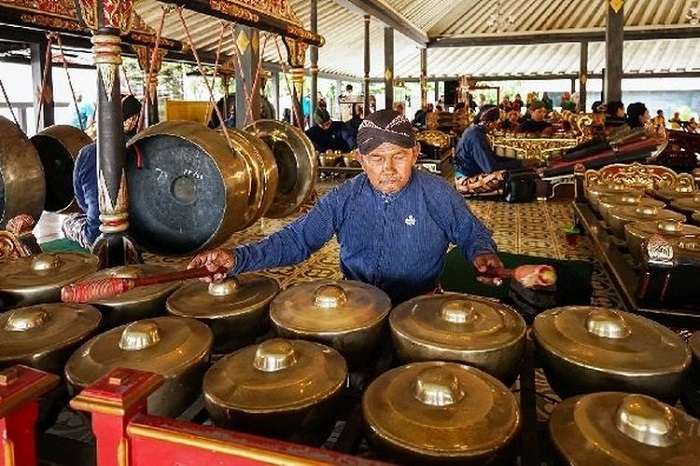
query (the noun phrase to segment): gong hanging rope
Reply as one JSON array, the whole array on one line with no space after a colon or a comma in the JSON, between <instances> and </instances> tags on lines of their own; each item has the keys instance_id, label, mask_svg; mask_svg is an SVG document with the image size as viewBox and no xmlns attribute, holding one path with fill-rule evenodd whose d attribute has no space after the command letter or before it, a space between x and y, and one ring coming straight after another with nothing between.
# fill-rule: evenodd
<instances>
[{"instance_id":1,"label":"gong hanging rope","mask_svg":"<svg viewBox=\"0 0 700 466\"><path fill-rule=\"evenodd\" d=\"M178 14L194 57L201 75L209 92L211 101L214 105L214 109L222 125L224 121L223 116L214 99L213 88L206 76L204 69L193 41L192 40L190 32L183 15L183 7L177 7ZM223 131L224 136L231 151L235 152L234 146L227 131ZM218 62L215 63L215 67L219 66Z\"/></svg>"},{"instance_id":2,"label":"gong hanging rope","mask_svg":"<svg viewBox=\"0 0 700 466\"><path fill-rule=\"evenodd\" d=\"M18 127L20 127L13 108L10 102L3 83L1 79L0 80L0 88L2 92L7 105L11 113L13 119L15 123Z\"/></svg>"},{"instance_id":3,"label":"gong hanging rope","mask_svg":"<svg viewBox=\"0 0 700 466\"><path fill-rule=\"evenodd\" d=\"M64 53L61 36L57 33L54 33L59 47L59 51L64 70L66 71L67 80L71 93L74 105L75 110L77 115L81 130L84 131L86 130L80 116L79 106L77 101L75 92L71 77L69 71L67 61ZM49 62L46 66L50 66Z\"/></svg>"},{"instance_id":4,"label":"gong hanging rope","mask_svg":"<svg viewBox=\"0 0 700 466\"><path fill-rule=\"evenodd\" d=\"M300 129L304 130L304 120L300 116L298 112L298 107L294 101L294 96L292 86L289 80L287 67L283 59L281 51L278 40L278 36L275 36L275 43L278 54L279 61L284 75L287 88L289 94L292 99L292 110L294 114L294 117L298 123ZM313 95L312 98L316 98Z\"/></svg>"},{"instance_id":5,"label":"gong hanging rope","mask_svg":"<svg viewBox=\"0 0 700 466\"><path fill-rule=\"evenodd\" d=\"M141 131L146 120L145 115L150 97L150 83L155 71L155 63L161 40L166 16L173 10L171 4L166 6L161 6L161 17L159 27L156 33L155 44L150 58L149 67L146 77L146 92L142 99L142 105L137 128L137 132Z\"/></svg>"},{"instance_id":6,"label":"gong hanging rope","mask_svg":"<svg viewBox=\"0 0 700 466\"><path fill-rule=\"evenodd\" d=\"M39 101L38 110L36 116L36 125L35 127L38 131L41 119L42 112L44 108L45 95L47 90L48 74L51 68L52 61L51 59L52 45L55 35L56 34L50 32L46 34L48 40L44 62L45 63L39 97Z\"/></svg>"}]
</instances>

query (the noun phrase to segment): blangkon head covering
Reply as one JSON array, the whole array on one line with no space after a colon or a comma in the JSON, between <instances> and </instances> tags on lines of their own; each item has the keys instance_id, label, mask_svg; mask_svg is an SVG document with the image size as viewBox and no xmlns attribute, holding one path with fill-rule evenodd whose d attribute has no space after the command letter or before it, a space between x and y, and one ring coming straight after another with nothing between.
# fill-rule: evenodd
<instances>
[{"instance_id":1,"label":"blangkon head covering","mask_svg":"<svg viewBox=\"0 0 700 466\"><path fill-rule=\"evenodd\" d=\"M360 153L367 154L374 150L382 144L388 142L404 148L413 148L416 144L415 133L411 124L404 115L393 110L386 109L375 112L371 114L363 120L358 129L357 140L357 145Z\"/></svg>"}]
</instances>

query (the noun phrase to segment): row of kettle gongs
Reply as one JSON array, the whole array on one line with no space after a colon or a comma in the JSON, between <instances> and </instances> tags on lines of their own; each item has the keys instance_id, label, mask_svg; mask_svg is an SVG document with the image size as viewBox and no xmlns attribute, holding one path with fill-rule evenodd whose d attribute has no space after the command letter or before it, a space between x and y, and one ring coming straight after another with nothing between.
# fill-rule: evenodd
<instances>
[{"instance_id":1,"label":"row of kettle gongs","mask_svg":"<svg viewBox=\"0 0 700 466\"><path fill-rule=\"evenodd\" d=\"M348 358L352 364L371 355L382 335L383 322L391 309L390 301L384 293L369 285L351 281L317 281L300 284L287 290L277 298L278 286L273 280L259 276L243 276L210 286L198 281L188 284L170 297L167 307L172 314L205 320L214 331L215 353L225 353L250 343L267 331L268 305L275 299L277 311L273 321L279 335L292 338L308 338L329 342ZM450 360L464 362L481 368L507 383L512 383L516 376L524 345L525 325L516 311L493 301L476 297L468 298L447 294L430 297L420 297L396 307L389 320L396 351L402 362L421 360ZM111 300L93 303L107 311L103 320L108 321L107 327L164 313L164 301L180 284L173 283L137 288ZM12 270L21 270L22 264L37 275L60 277L64 271L70 271L71 260L82 261L83 266L96 267L96 259L85 255L69 254L46 254L20 260L13 264ZM103 270L87 277L92 278L111 276L131 277L161 273L168 268L152 265L139 265ZM3 278L7 282L18 274Z\"/></svg>"}]
</instances>

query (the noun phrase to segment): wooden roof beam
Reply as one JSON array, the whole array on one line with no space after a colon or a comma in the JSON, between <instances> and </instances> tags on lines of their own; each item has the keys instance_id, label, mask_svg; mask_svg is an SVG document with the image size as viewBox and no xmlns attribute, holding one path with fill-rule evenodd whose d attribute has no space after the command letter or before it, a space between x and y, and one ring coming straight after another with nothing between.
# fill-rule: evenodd
<instances>
[{"instance_id":1,"label":"wooden roof beam","mask_svg":"<svg viewBox=\"0 0 700 466\"><path fill-rule=\"evenodd\" d=\"M377 0L332 0L337 4L351 11L361 15L369 15L385 24L386 26L393 27L395 31L399 32L421 46L425 46L430 42L430 38L426 33L409 22L402 16L392 8Z\"/></svg>"},{"instance_id":2,"label":"wooden roof beam","mask_svg":"<svg viewBox=\"0 0 700 466\"><path fill-rule=\"evenodd\" d=\"M588 30L590 31L554 32L509 33L452 37L435 37L431 38L427 48L454 47L492 46L513 45L521 45L551 43L580 42L584 41L595 42L605 42L605 30ZM624 41L642 40L700 38L700 27L674 27L672 28L625 28L624 35Z\"/></svg>"}]
</instances>

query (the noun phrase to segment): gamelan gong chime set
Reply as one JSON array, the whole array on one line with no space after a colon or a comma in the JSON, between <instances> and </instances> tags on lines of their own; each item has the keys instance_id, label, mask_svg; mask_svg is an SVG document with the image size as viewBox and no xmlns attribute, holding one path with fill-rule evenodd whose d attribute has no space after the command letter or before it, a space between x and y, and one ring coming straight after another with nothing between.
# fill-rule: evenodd
<instances>
[{"instance_id":1,"label":"gamelan gong chime set","mask_svg":"<svg viewBox=\"0 0 700 466\"><path fill-rule=\"evenodd\" d=\"M249 273L212 284L184 280L209 273L198 269L176 273L166 267L144 264L100 270L97 258L86 253L40 253L0 264L0 296L5 310L0 316L0 369L20 363L62 376L64 380L52 402L66 404L68 394L74 395L118 367L156 372L166 381L148 400L150 414L176 418L202 394L207 415L216 426L320 446L332 430L353 373L364 373L383 350L393 347L393 367L367 380L360 399L366 440L378 457L402 463L514 464L518 437L523 425L519 402L510 388L519 375L528 338L528 326L517 310L489 298L453 293L417 297L394 307L383 290L352 280L321 280L299 283L281 292L275 280ZM572 305L547 310L536 317L530 331L550 387L565 401L555 407L549 423L551 438L561 458L575 465L700 464L700 444L695 438L700 422L673 407L700 351L699 334L687 345L676 333L649 319L620 310ZM163 254L187 254L220 244L234 232L249 226L262 216L283 217L296 210L312 192L316 160L313 148L301 131L279 122L260 120L244 130L226 129L226 134L189 122L165 122L146 129L129 142L126 168L131 197L132 236L148 250ZM60 127L40 132L31 142L18 133L12 149L0 151L3 180L3 222L19 212L39 216L43 209L60 211L71 208L70 185L73 158L85 140L71 129ZM645 198L643 189L615 184L588 190L587 195L616 235L627 240L634 255L642 255L648 236L659 234L685 243L699 228L678 223L700 203L698 192L683 188L659 189L657 199ZM557 279L552 270L539 266L498 273L528 286L549 286ZM16 131L15 126L0 118L1 130ZM675 211L662 208L670 198ZM11 157L22 157L22 170Z\"/></svg>"}]
</instances>

